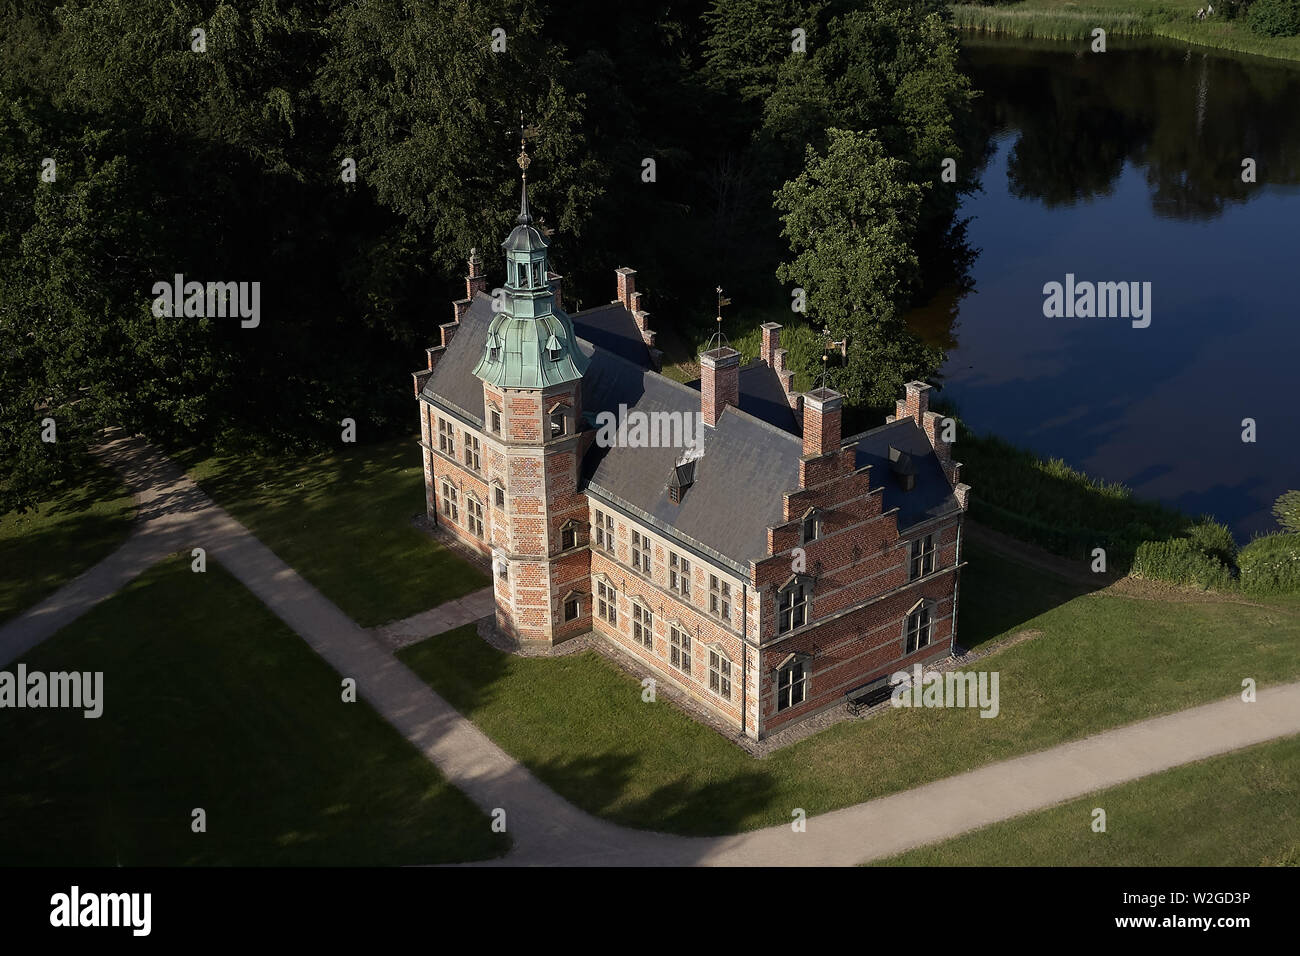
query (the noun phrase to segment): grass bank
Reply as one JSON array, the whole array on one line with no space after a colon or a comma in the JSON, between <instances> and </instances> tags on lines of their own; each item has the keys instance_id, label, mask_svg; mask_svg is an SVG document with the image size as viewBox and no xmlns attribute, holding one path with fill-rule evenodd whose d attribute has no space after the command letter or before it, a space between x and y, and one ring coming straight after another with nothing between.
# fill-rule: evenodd
<instances>
[{"instance_id":1,"label":"grass bank","mask_svg":"<svg viewBox=\"0 0 1300 956\"><path fill-rule=\"evenodd\" d=\"M822 813L1141 719L1208 702L1238 692L1243 674L1265 685L1300 677L1300 600L1285 597L1253 604L1222 601L1148 600L1102 592L1088 594L1052 575L972 548L962 587L961 635L980 645L1033 630L1039 634L991 654L978 665L1000 673L1001 712L995 719L980 718L976 710L887 710L869 720L843 722L759 761L665 702L643 703L639 681L592 651L561 658L519 658L488 647L470 625L402 650L398 655L440 694L560 794L588 811L627 825L693 835L728 833L788 822L792 808Z\"/></svg>"},{"instance_id":2,"label":"grass bank","mask_svg":"<svg viewBox=\"0 0 1300 956\"><path fill-rule=\"evenodd\" d=\"M1006 821L936 845L920 848L882 862L894 866L1239 866L1300 865L1300 803L1294 796L1300 789L1300 738L1292 737L1177 768L1072 801L1055 808ZM1098 807L1106 810L1106 832L1092 832L1092 810Z\"/></svg>"},{"instance_id":3,"label":"grass bank","mask_svg":"<svg viewBox=\"0 0 1300 956\"><path fill-rule=\"evenodd\" d=\"M422 464L415 437L371 445L357 445L332 455L297 458L249 454L208 456L192 451L174 455L209 495L362 626L374 626L413 615L488 585L486 575L412 525L412 518L423 513L425 498Z\"/></svg>"},{"instance_id":4,"label":"grass bank","mask_svg":"<svg viewBox=\"0 0 1300 956\"><path fill-rule=\"evenodd\" d=\"M28 609L115 550L128 536L135 509L131 497L113 471L92 461L78 486L60 485L32 511L0 515L0 623Z\"/></svg>"},{"instance_id":5,"label":"grass bank","mask_svg":"<svg viewBox=\"0 0 1300 956\"><path fill-rule=\"evenodd\" d=\"M401 865L483 859L506 851L505 837L491 832L489 820L365 702L343 703L339 675L216 563L196 575L183 554L159 565L23 658L30 670L103 671L103 714L92 720L73 710L10 710L0 724L0 753L5 754L5 785L0 791L0 865L176 866L181 865ZM206 811L206 833L190 829L194 807Z\"/></svg>"},{"instance_id":6,"label":"grass bank","mask_svg":"<svg viewBox=\"0 0 1300 956\"><path fill-rule=\"evenodd\" d=\"M1300 37L1274 38L1254 34L1243 19L1229 20L1222 15L1227 2L1216 5L1216 15L1200 22L1195 18L1197 10L1207 5L1206 0L1086 0L1076 3L1065 0L1024 0L1018 3L990 6L979 4L954 4L950 6L956 27L967 31L1032 39L1091 41L1092 30L1098 27L1106 29L1108 38L1162 37L1229 52L1256 55L1300 63Z\"/></svg>"}]
</instances>

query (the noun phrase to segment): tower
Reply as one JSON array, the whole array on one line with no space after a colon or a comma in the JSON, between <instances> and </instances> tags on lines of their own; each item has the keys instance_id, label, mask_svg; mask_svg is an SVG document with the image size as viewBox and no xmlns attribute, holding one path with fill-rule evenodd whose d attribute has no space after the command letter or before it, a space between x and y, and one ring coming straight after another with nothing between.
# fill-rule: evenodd
<instances>
[{"instance_id":1,"label":"tower","mask_svg":"<svg viewBox=\"0 0 1300 956\"><path fill-rule=\"evenodd\" d=\"M494 313L474 375L483 382L484 421L493 499L492 543L497 624L521 642L555 644L590 627L589 601L579 600L580 615L566 620L566 597L586 589L590 559L585 547L586 499L577 492L580 465L581 381L590 361L578 347L571 320L556 304L548 279L548 242L534 225L529 209L526 176L529 158L522 148L518 161L523 172L520 210L515 227L503 243L507 283L494 297Z\"/></svg>"}]
</instances>

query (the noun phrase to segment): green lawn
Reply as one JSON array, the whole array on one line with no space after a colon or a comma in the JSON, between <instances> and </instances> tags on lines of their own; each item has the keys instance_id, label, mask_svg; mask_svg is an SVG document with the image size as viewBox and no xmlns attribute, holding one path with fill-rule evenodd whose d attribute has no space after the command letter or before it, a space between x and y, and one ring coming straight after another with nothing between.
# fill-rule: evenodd
<instances>
[{"instance_id":1,"label":"green lawn","mask_svg":"<svg viewBox=\"0 0 1300 956\"><path fill-rule=\"evenodd\" d=\"M884 861L882 865L953 866L1221 866L1300 865L1300 738L1292 737L1178 768L1091 795L1045 811L1006 821L934 846L921 848ZM1106 810L1106 833L1094 833L1091 828L1093 808Z\"/></svg>"},{"instance_id":2,"label":"green lawn","mask_svg":"<svg viewBox=\"0 0 1300 956\"><path fill-rule=\"evenodd\" d=\"M373 445L351 446L344 453L296 459L250 455L203 457L187 451L175 456L209 495L362 626L373 626L405 618L490 584L487 576L410 524L412 517L424 512L425 498L419 448L413 437Z\"/></svg>"},{"instance_id":3,"label":"green lawn","mask_svg":"<svg viewBox=\"0 0 1300 956\"><path fill-rule=\"evenodd\" d=\"M83 484L74 488L63 487L25 514L10 513L0 517L0 623L33 606L116 549L128 535L134 511L132 499L114 473L102 466L92 463Z\"/></svg>"},{"instance_id":4,"label":"green lawn","mask_svg":"<svg viewBox=\"0 0 1300 956\"><path fill-rule=\"evenodd\" d=\"M843 722L759 761L665 703L642 704L639 683L591 651L562 658L519 658L490 649L468 626L409 647L398 655L451 703L561 794L593 813L633 826L690 834L717 834L788 822L792 808L822 813L1140 719L1236 694L1245 675L1262 685L1300 677L1300 601L1279 600L1252 607L1223 602L1154 601L1079 592L1055 578L971 547L969 569L962 581L961 639L982 643L1032 628L1043 634L1000 651L974 666L1000 672L1001 715L982 719L975 710L891 710L865 722Z\"/></svg>"},{"instance_id":5,"label":"green lawn","mask_svg":"<svg viewBox=\"0 0 1300 956\"><path fill-rule=\"evenodd\" d=\"M1169 38L1227 51L1260 55L1286 60L1300 61L1300 37L1272 38L1255 34L1241 17L1231 22L1222 15L1227 3L1216 5L1216 15L1203 21L1196 21L1196 11L1207 5L1205 0L1023 0L1018 3L991 6L962 3L950 4L956 25L965 29L1039 39L1091 39L1091 31L1098 26L1106 29L1109 37L1134 36L1153 36Z\"/></svg>"},{"instance_id":6,"label":"green lawn","mask_svg":"<svg viewBox=\"0 0 1300 956\"><path fill-rule=\"evenodd\" d=\"M5 710L0 730L6 784L0 791L0 865L394 865L482 859L504 853L507 838L491 833L488 819L364 702L343 703L339 676L217 564L196 575L184 556L170 558L25 657L29 669L103 671L104 712L97 720L69 710ZM207 812L207 833L191 832L191 811L198 806Z\"/></svg>"}]
</instances>

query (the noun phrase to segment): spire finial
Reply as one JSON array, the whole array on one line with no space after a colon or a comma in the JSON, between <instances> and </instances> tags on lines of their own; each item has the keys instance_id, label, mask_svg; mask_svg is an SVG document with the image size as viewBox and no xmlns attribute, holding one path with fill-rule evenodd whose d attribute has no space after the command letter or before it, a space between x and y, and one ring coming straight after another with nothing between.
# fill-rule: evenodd
<instances>
[{"instance_id":1,"label":"spire finial","mask_svg":"<svg viewBox=\"0 0 1300 956\"><path fill-rule=\"evenodd\" d=\"M520 152L516 161L521 169L521 203L520 212L517 220L517 224L532 224L532 219L528 208L526 176L531 160L526 151L526 129L524 123L524 115L521 108L520 115Z\"/></svg>"}]
</instances>

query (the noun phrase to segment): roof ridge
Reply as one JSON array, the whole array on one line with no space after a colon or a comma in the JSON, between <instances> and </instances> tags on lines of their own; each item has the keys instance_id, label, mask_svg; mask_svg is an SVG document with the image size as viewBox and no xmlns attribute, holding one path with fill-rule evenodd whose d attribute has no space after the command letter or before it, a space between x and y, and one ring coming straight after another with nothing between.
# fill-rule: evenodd
<instances>
[{"instance_id":1,"label":"roof ridge","mask_svg":"<svg viewBox=\"0 0 1300 956\"><path fill-rule=\"evenodd\" d=\"M640 370L644 374L652 375L676 389L688 392L692 397L699 396L701 392L685 383L672 378L652 368L642 366L608 349L601 349L606 357ZM733 413L776 434L792 441L802 442L802 437L789 432L733 405L725 405L723 414ZM596 344L576 335L577 341L587 344L594 351L599 348Z\"/></svg>"}]
</instances>

